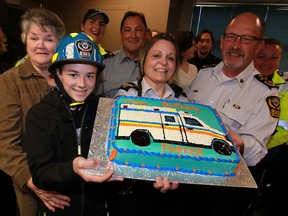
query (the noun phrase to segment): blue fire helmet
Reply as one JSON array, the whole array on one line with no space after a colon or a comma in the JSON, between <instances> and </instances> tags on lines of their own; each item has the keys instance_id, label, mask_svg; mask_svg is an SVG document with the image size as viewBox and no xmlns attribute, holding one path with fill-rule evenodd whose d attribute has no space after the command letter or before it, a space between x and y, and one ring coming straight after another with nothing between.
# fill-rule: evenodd
<instances>
[{"instance_id":1,"label":"blue fire helmet","mask_svg":"<svg viewBox=\"0 0 288 216\"><path fill-rule=\"evenodd\" d=\"M50 73L54 74L57 68L63 64L78 63L88 64L95 65L98 69L98 73L102 71L106 67L102 62L102 57L100 53L99 49L96 43L89 36L82 32L78 33L72 33L62 38L59 42L54 55L53 56L51 65L48 69Z\"/></svg>"}]
</instances>

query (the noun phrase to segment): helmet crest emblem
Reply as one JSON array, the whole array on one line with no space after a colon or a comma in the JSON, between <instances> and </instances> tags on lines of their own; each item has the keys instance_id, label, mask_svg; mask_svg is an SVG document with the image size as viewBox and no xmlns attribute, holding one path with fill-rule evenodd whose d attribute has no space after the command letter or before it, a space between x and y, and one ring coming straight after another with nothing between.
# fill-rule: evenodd
<instances>
[{"instance_id":1,"label":"helmet crest emblem","mask_svg":"<svg viewBox=\"0 0 288 216\"><path fill-rule=\"evenodd\" d=\"M85 40L80 40L76 42L76 45L78 53L80 58L86 59L90 59L92 54L93 44L86 40L84 41Z\"/></svg>"}]
</instances>

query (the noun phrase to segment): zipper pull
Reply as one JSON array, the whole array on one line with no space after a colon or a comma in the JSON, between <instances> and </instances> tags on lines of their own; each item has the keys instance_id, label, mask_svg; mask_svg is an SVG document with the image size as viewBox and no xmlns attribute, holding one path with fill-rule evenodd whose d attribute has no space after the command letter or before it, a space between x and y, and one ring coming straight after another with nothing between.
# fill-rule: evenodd
<instances>
[{"instance_id":1,"label":"zipper pull","mask_svg":"<svg viewBox=\"0 0 288 216\"><path fill-rule=\"evenodd\" d=\"M81 145L78 144L78 154L80 157L81 153Z\"/></svg>"}]
</instances>

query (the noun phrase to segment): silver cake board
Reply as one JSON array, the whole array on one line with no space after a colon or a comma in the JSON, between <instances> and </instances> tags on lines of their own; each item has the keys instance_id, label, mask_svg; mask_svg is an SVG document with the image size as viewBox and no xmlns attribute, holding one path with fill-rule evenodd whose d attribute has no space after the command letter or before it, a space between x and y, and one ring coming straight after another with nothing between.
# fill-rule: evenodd
<instances>
[{"instance_id":1,"label":"silver cake board","mask_svg":"<svg viewBox=\"0 0 288 216\"><path fill-rule=\"evenodd\" d=\"M113 177L119 177L137 179L148 180L155 181L158 176L168 177L170 181L176 180L181 183L192 184L210 185L223 186L233 187L252 188L257 188L257 185L241 155L240 154L241 164L238 171L236 176L228 177L209 176L197 174L184 173L169 171L150 170L146 168L135 168L127 166L113 164L114 168L114 172ZM103 175L103 173L107 172L108 166L111 163L108 158L106 154L106 147L107 139L109 128L109 123L112 107L114 103L114 99L106 98L100 98L99 102L96 116L88 155L88 159L96 159L101 161L100 165L95 169L87 169L86 172L92 174Z\"/></svg>"}]
</instances>

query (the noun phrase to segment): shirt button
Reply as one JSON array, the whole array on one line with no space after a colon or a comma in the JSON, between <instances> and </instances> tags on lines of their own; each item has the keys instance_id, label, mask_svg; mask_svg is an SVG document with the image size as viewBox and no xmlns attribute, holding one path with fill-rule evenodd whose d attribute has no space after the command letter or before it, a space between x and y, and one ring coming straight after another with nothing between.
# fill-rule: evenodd
<instances>
[{"instance_id":1,"label":"shirt button","mask_svg":"<svg viewBox=\"0 0 288 216\"><path fill-rule=\"evenodd\" d=\"M240 83L244 83L244 80L242 79L240 79Z\"/></svg>"}]
</instances>

